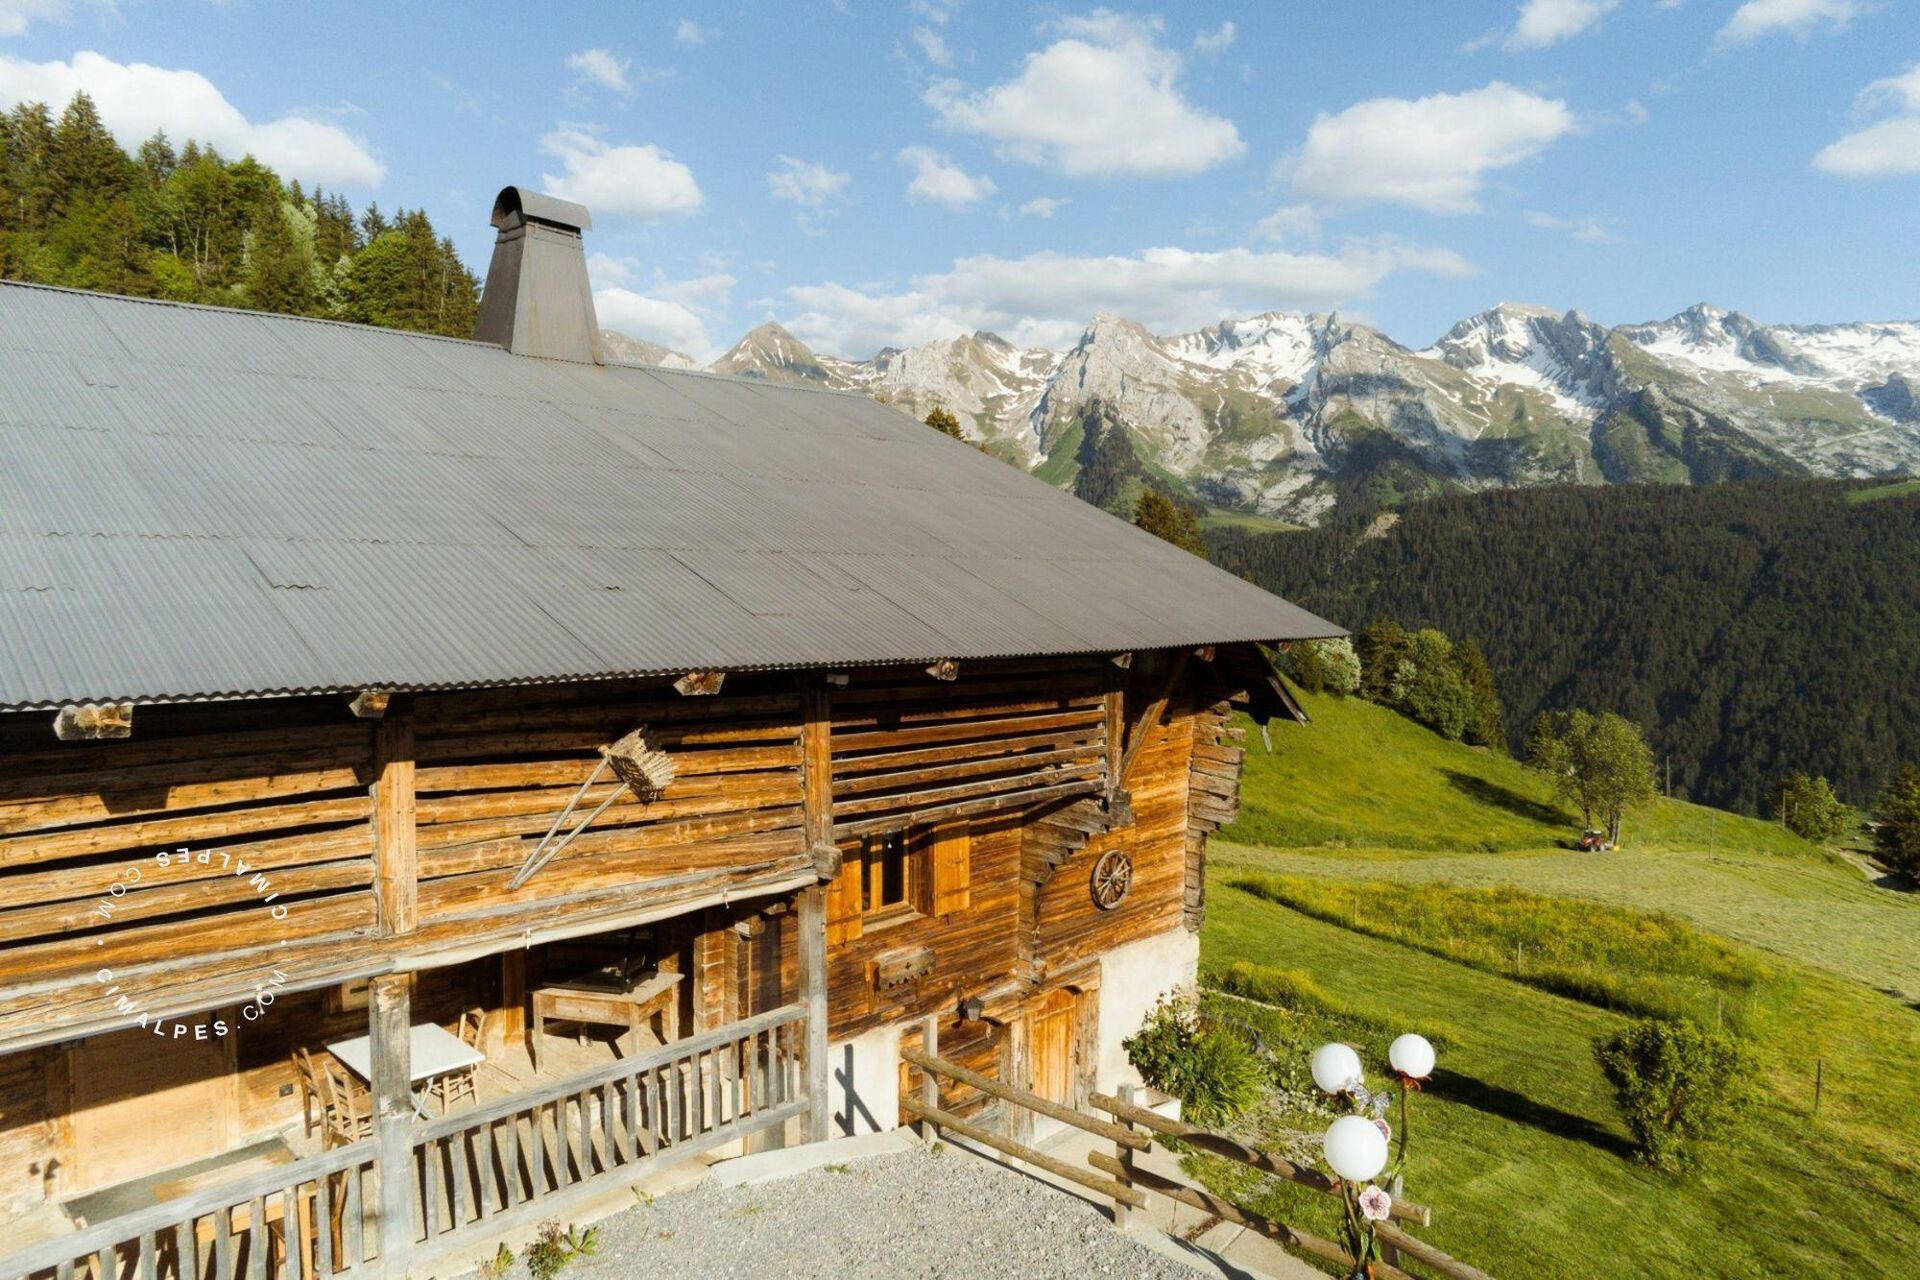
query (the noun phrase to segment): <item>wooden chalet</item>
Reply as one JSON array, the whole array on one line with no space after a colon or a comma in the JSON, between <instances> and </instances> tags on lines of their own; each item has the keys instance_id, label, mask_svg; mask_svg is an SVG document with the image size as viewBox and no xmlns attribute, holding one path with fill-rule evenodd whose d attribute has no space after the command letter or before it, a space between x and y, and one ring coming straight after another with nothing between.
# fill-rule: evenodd
<instances>
[{"instance_id":1,"label":"wooden chalet","mask_svg":"<svg viewBox=\"0 0 1920 1280\"><path fill-rule=\"evenodd\" d=\"M499 235L475 341L7 284L0 296L0 1278L423 1275L447 1251L677 1160L896 1126L902 1031L935 1014L944 1056L1064 1102L1132 1078L1120 1045L1157 996L1194 978L1206 835L1233 815L1242 748L1227 715L1295 716L1260 649L1339 629L865 397L603 361L575 206L509 187L493 211ZM993 1100L961 1090L944 1104L977 1115Z\"/></svg>"}]
</instances>

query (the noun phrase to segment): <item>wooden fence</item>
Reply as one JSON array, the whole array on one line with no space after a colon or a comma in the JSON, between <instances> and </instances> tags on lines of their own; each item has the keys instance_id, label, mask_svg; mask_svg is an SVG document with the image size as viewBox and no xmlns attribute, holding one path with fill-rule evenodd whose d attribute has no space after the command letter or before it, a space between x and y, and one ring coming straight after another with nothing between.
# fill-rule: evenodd
<instances>
[{"instance_id":1,"label":"wooden fence","mask_svg":"<svg viewBox=\"0 0 1920 1280\"><path fill-rule=\"evenodd\" d=\"M1110 1119L1088 1114L967 1069L938 1056L936 1020L924 1020L921 1050L902 1047L900 1057L923 1073L920 1097L903 1096L900 1109L929 1132L948 1130L1111 1200L1116 1224L1125 1227L1130 1210L1148 1207L1147 1193L1157 1194L1254 1231L1288 1248L1352 1269L1355 1261L1340 1245L1244 1209L1200 1186L1141 1167L1136 1157L1152 1150L1157 1136L1335 1196L1343 1191L1330 1177L1215 1132L1169 1119L1132 1103L1130 1085L1118 1096L1096 1093L1089 1099L1095 1109L1109 1113ZM938 1108L938 1077L944 1077L1114 1143L1112 1155L1095 1149L1086 1156L1095 1173ZM1431 1225L1430 1208L1394 1199L1388 1221L1373 1224L1379 1240L1402 1257L1415 1259L1451 1280L1491 1280L1483 1272L1414 1237L1401 1224ZM1371 1271L1376 1280L1416 1280L1409 1273L1388 1262L1375 1262Z\"/></svg>"},{"instance_id":2,"label":"wooden fence","mask_svg":"<svg viewBox=\"0 0 1920 1280\"><path fill-rule=\"evenodd\" d=\"M11 1280L42 1276L62 1280L310 1280L317 1277L370 1275L376 1232L368 1219L378 1201L372 1185L378 1144L367 1140L253 1175L243 1180L117 1217L0 1258L0 1277Z\"/></svg>"},{"instance_id":3,"label":"wooden fence","mask_svg":"<svg viewBox=\"0 0 1920 1280\"><path fill-rule=\"evenodd\" d=\"M549 1214L578 1191L596 1190L614 1174L632 1178L783 1123L807 1110L800 1068L805 1019L803 1006L789 1005L484 1107L453 1113L421 1127L415 1141L417 1262L453 1244Z\"/></svg>"},{"instance_id":4,"label":"wooden fence","mask_svg":"<svg viewBox=\"0 0 1920 1280\"><path fill-rule=\"evenodd\" d=\"M803 1068L806 1007L794 1003L486 1106L463 1110L417 1127L408 1146L413 1268L475 1240L560 1211L578 1199L803 1116L810 1107ZM391 1280L380 1262L379 1140L371 1139L258 1173L233 1183L123 1215L0 1257L0 1280L326 1280L361 1276Z\"/></svg>"}]
</instances>

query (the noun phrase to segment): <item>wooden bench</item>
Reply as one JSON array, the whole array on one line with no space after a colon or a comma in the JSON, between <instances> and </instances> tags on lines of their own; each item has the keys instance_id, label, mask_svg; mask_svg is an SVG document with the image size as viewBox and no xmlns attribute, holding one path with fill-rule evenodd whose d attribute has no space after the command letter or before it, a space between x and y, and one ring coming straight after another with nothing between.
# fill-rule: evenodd
<instances>
[{"instance_id":1,"label":"wooden bench","mask_svg":"<svg viewBox=\"0 0 1920 1280\"><path fill-rule=\"evenodd\" d=\"M661 1045L678 1037L678 986L683 974L655 973L625 987L599 985L590 982L544 986L531 992L532 1031L530 1054L535 1071L540 1070L540 1050L546 1020L620 1026L637 1032L650 1024Z\"/></svg>"}]
</instances>

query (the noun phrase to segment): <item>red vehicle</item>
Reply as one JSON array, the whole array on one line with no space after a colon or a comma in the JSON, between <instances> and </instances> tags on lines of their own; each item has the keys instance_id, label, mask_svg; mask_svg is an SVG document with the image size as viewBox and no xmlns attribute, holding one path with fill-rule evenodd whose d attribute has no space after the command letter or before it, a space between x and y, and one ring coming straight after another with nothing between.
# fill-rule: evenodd
<instances>
[{"instance_id":1,"label":"red vehicle","mask_svg":"<svg viewBox=\"0 0 1920 1280\"><path fill-rule=\"evenodd\" d=\"M1594 829L1586 829L1580 838L1577 847L1582 851L1609 851L1614 847L1607 839L1605 832Z\"/></svg>"}]
</instances>

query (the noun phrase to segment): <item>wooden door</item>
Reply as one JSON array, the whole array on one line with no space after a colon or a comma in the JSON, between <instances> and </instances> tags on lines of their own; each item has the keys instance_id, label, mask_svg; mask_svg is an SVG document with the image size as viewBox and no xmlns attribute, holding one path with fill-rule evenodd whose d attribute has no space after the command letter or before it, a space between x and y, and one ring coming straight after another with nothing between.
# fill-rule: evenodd
<instances>
[{"instance_id":1,"label":"wooden door","mask_svg":"<svg viewBox=\"0 0 1920 1280\"><path fill-rule=\"evenodd\" d=\"M1051 1101L1070 1106L1077 1105L1078 1056L1077 1049L1078 999L1073 991L1062 989L1037 997L1030 1006L1029 1037L1032 1091Z\"/></svg>"},{"instance_id":2,"label":"wooden door","mask_svg":"<svg viewBox=\"0 0 1920 1280\"><path fill-rule=\"evenodd\" d=\"M72 1103L72 1190L92 1190L224 1152L231 1144L234 1093L225 1040L160 1039L151 1032L135 1029L90 1038L73 1047L70 1068Z\"/></svg>"}]
</instances>

